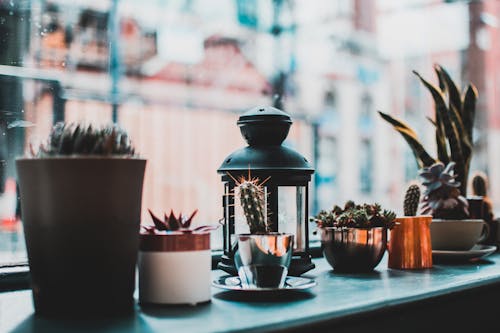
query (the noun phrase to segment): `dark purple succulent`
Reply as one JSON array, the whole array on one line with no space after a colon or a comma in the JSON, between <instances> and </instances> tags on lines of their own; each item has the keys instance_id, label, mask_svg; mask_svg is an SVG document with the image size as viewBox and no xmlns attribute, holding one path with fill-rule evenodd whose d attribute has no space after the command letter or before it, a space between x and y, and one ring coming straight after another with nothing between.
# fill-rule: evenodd
<instances>
[{"instance_id":1,"label":"dark purple succulent","mask_svg":"<svg viewBox=\"0 0 500 333\"><path fill-rule=\"evenodd\" d=\"M422 169L419 174L423 181L422 183L425 188L421 209L421 214L431 214L434 218L447 219L465 219L469 217L468 204L466 198L461 195L459 188L461 184L456 181L456 175L454 171L455 162L448 163L445 168L444 163L438 162L430 166Z\"/></svg>"},{"instance_id":2,"label":"dark purple succulent","mask_svg":"<svg viewBox=\"0 0 500 333\"><path fill-rule=\"evenodd\" d=\"M152 218L154 225L142 226L145 233L149 233L154 234L158 231L174 231L186 233L199 232L205 232L217 229L219 227L216 225L205 225L194 228L195 229L191 228L191 224L194 217L198 211L197 209L193 211L189 217L184 217L181 212L177 217L171 209L170 215L164 214L164 220L162 220L153 214L151 210L147 209L149 213Z\"/></svg>"}]
</instances>

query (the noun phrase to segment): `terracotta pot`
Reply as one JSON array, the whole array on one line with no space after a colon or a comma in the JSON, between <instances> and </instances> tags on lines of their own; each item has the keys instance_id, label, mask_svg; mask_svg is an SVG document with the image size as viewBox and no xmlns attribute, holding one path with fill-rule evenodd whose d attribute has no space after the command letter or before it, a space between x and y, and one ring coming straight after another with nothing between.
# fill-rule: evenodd
<instances>
[{"instance_id":1,"label":"terracotta pot","mask_svg":"<svg viewBox=\"0 0 500 333\"><path fill-rule=\"evenodd\" d=\"M30 269L34 303L36 313L55 316L78 316L121 314L133 312L136 262L139 242L139 232L143 179L146 160L104 157L67 157L39 159L17 159L16 166L19 180L22 216Z\"/></svg>"},{"instance_id":2,"label":"terracotta pot","mask_svg":"<svg viewBox=\"0 0 500 333\"><path fill-rule=\"evenodd\" d=\"M197 233L167 232L162 234L141 234L140 239L139 266L139 303L144 304L196 304L210 301L211 295L211 261L210 232Z\"/></svg>"}]
</instances>

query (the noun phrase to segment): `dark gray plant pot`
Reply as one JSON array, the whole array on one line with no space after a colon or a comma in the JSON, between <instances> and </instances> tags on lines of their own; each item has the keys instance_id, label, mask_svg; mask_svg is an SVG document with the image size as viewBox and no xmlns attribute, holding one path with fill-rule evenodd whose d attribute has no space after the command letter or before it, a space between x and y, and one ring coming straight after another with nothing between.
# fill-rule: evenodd
<instances>
[{"instance_id":1,"label":"dark gray plant pot","mask_svg":"<svg viewBox=\"0 0 500 333\"><path fill-rule=\"evenodd\" d=\"M76 317L95 315L118 315L132 312L134 304L135 272L138 251L142 190L146 160L138 159L91 157L68 158L18 159L16 165L20 189L22 218L28 255L35 310L37 314Z\"/></svg>"}]
</instances>

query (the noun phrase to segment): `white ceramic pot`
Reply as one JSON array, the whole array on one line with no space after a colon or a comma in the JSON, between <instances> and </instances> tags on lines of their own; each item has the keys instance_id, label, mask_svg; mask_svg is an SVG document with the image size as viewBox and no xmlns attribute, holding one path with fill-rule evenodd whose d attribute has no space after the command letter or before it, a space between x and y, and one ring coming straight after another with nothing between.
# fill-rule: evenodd
<instances>
[{"instance_id":1,"label":"white ceramic pot","mask_svg":"<svg viewBox=\"0 0 500 333\"><path fill-rule=\"evenodd\" d=\"M210 233L191 233L169 232L164 234L141 234L140 248L138 261L139 275L139 303L144 304L196 304L210 301L211 295L211 264Z\"/></svg>"}]
</instances>

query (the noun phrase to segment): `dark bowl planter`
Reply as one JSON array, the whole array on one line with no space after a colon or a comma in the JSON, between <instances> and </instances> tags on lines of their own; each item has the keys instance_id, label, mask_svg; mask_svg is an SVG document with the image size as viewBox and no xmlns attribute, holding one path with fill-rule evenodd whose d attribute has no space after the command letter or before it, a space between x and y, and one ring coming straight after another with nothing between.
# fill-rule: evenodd
<instances>
[{"instance_id":1,"label":"dark bowl planter","mask_svg":"<svg viewBox=\"0 0 500 333\"><path fill-rule=\"evenodd\" d=\"M37 314L53 316L76 317L96 315L114 315L132 313L134 304L135 272L137 258L143 181L146 160L103 157L66 157L39 159L17 159L16 164L19 181L23 224L30 268L34 305Z\"/></svg>"},{"instance_id":2,"label":"dark bowl planter","mask_svg":"<svg viewBox=\"0 0 500 333\"><path fill-rule=\"evenodd\" d=\"M369 229L325 227L326 228L320 228L322 249L324 256L335 272L353 273L362 272L370 272L379 264L387 248L387 228L377 227Z\"/></svg>"}]
</instances>

